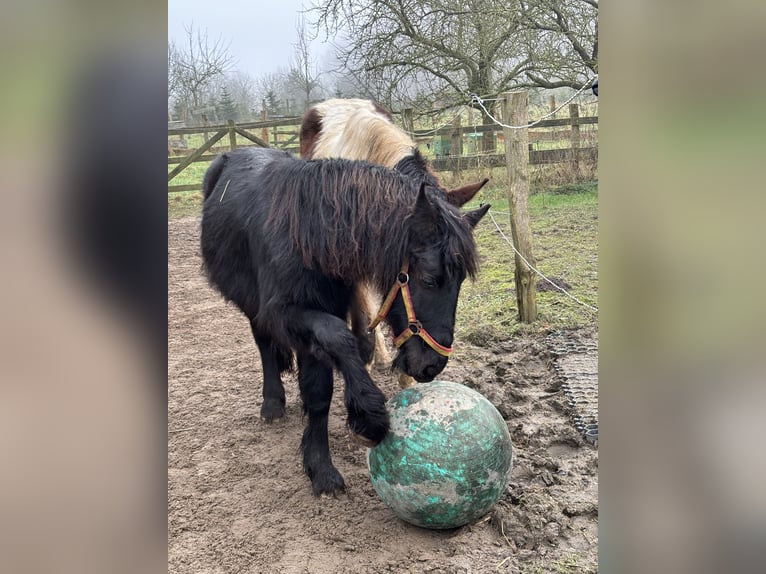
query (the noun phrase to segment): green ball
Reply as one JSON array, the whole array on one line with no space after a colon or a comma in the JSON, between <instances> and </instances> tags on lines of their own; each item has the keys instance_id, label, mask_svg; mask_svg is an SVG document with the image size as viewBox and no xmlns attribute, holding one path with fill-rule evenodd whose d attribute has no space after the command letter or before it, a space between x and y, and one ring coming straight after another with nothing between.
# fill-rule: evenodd
<instances>
[{"instance_id":1,"label":"green ball","mask_svg":"<svg viewBox=\"0 0 766 574\"><path fill-rule=\"evenodd\" d=\"M386 403L391 422L391 430L382 442L368 451L368 464L373 485L382 501L401 519L417 526L436 529L447 529L462 526L486 514L500 499L510 478L512 463L512 445L506 422L492 404L481 394L463 385L445 381L435 381L428 383L421 383L401 391Z\"/></svg>"}]
</instances>

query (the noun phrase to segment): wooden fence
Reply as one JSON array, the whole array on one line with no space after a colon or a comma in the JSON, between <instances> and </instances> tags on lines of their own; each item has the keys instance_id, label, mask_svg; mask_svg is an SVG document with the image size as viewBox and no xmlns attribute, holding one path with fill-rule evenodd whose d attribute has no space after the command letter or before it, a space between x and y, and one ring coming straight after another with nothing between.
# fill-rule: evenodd
<instances>
[{"instance_id":1,"label":"wooden fence","mask_svg":"<svg viewBox=\"0 0 766 574\"><path fill-rule=\"evenodd\" d=\"M219 153L240 147L253 146L274 147L298 154L300 116L236 124L230 121L225 125L168 129L168 166L174 166L168 174L168 183L193 163L202 162L208 163ZM412 132L419 147L428 149L429 162L435 171L457 171L474 168L499 167L506 165L506 153L483 154L471 153L471 143L477 148L476 140L490 134L498 144L506 142L501 126L460 126L459 121L454 125L449 125L436 130L417 129ZM579 161L597 162L597 130L591 130L592 137L584 138L579 127L598 124L598 117L580 117L577 104L570 104L570 118L543 120L528 130L529 164L533 165L569 162L576 165ZM168 192L201 190L201 176L198 183L178 185L168 185ZM566 143L569 147L553 147L549 149L536 149L544 143L550 141L552 145ZM200 139L203 143L197 147L190 146L189 139ZM409 119L405 113L403 121ZM191 138L199 134L202 138Z\"/></svg>"}]
</instances>

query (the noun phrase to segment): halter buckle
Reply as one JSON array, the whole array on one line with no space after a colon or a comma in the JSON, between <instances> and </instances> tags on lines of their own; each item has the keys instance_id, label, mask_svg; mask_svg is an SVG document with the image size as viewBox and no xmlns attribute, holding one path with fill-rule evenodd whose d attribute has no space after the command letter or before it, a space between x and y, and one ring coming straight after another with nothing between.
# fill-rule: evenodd
<instances>
[{"instance_id":1,"label":"halter buckle","mask_svg":"<svg viewBox=\"0 0 766 574\"><path fill-rule=\"evenodd\" d=\"M401 271L397 276L397 281L400 287L407 285L409 281L409 276L407 272Z\"/></svg>"},{"instance_id":2,"label":"halter buckle","mask_svg":"<svg viewBox=\"0 0 766 574\"><path fill-rule=\"evenodd\" d=\"M413 335L417 335L421 332L422 328L422 325L419 320L414 322L410 322L407 327L412 334Z\"/></svg>"}]
</instances>

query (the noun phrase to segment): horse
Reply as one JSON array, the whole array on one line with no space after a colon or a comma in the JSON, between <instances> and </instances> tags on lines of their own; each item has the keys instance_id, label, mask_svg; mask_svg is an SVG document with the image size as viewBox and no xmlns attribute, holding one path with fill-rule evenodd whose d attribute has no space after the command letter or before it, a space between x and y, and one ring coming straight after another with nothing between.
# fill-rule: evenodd
<instances>
[{"instance_id":1,"label":"horse","mask_svg":"<svg viewBox=\"0 0 766 574\"><path fill-rule=\"evenodd\" d=\"M443 188L408 134L394 124L393 115L376 101L361 99L342 99L336 98L317 103L304 114L299 132L300 154L304 159L341 158L366 161L394 169L419 180L425 179L431 187L441 191L449 202L458 207L470 201L489 180L485 178L480 182L449 190ZM361 340L363 329L377 298L370 286L360 285L355 295L351 316L351 325ZM385 343L379 330L374 330L375 339L367 344L373 346L375 364L385 364L390 360L385 350ZM413 384L412 379L399 373L399 383L403 388Z\"/></svg>"},{"instance_id":2,"label":"horse","mask_svg":"<svg viewBox=\"0 0 766 574\"><path fill-rule=\"evenodd\" d=\"M282 374L294 367L293 357L297 357L298 383L307 422L301 442L304 469L311 482L313 495L336 494L345 490L344 480L332 463L328 439L328 417L333 388L333 368L343 376L348 429L366 446L374 446L384 438L390 426L383 393L374 385L360 353L358 340L348 327L347 319L354 289L363 281L390 295L375 320L384 320L397 333L395 367L421 382L432 380L444 369L451 351L458 294L463 280L477 271L477 251L472 230L489 209L488 204L467 213L448 203L435 187L369 162L336 159L305 161L275 149L246 148L222 154L212 161L204 177L201 240L203 267L210 284L247 317L263 364L263 398L261 416L268 422L285 416L285 395Z\"/></svg>"}]
</instances>

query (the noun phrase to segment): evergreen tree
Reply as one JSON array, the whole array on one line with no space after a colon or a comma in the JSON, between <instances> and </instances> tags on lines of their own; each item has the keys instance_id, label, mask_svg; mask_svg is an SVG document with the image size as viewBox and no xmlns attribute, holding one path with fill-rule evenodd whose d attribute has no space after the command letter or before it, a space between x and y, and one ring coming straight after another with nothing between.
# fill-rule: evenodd
<instances>
[{"instance_id":1,"label":"evergreen tree","mask_svg":"<svg viewBox=\"0 0 766 574\"><path fill-rule=\"evenodd\" d=\"M265 100L266 110L269 117L273 117L280 114L279 98L274 90L269 90L265 96Z\"/></svg>"},{"instance_id":2,"label":"evergreen tree","mask_svg":"<svg viewBox=\"0 0 766 574\"><path fill-rule=\"evenodd\" d=\"M216 110L219 118L224 121L230 120L234 121L238 121L238 112L236 104L234 101L225 85L222 87L218 102L216 105Z\"/></svg>"}]
</instances>

